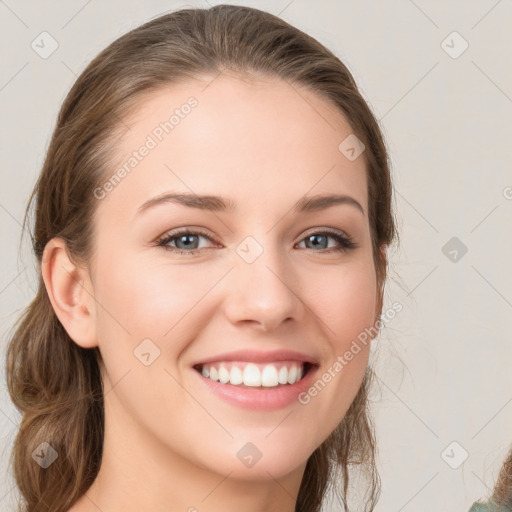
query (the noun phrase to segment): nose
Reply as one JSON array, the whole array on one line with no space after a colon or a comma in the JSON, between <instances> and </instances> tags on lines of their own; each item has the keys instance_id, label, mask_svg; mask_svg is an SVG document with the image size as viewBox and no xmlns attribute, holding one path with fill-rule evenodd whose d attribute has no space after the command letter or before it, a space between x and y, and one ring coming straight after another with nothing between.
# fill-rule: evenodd
<instances>
[{"instance_id":1,"label":"nose","mask_svg":"<svg viewBox=\"0 0 512 512\"><path fill-rule=\"evenodd\" d=\"M291 320L300 321L304 313L304 305L300 297L299 283L297 277L293 275L294 271L284 260L282 254L278 254L278 249L267 247L258 258L250 263L243 258L236 255L234 263L235 268L230 272L226 289L225 313L229 321L234 325L246 323L258 325L263 331L271 331L276 329L282 324Z\"/></svg>"}]
</instances>

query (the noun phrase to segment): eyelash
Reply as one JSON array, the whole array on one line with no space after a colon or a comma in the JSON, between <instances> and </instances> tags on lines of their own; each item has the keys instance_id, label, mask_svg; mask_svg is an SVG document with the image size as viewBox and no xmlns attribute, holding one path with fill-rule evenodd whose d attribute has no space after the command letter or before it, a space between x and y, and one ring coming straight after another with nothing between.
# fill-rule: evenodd
<instances>
[{"instance_id":1,"label":"eyelash","mask_svg":"<svg viewBox=\"0 0 512 512\"><path fill-rule=\"evenodd\" d=\"M165 234L155 242L156 245L177 254L186 255L198 255L202 249L183 250L166 245L173 240L185 234L190 235L200 235L205 237L214 242L218 243L211 238L209 234L202 230L193 230L184 228L176 231ZM327 229L325 230L311 233L307 235L301 241L313 235L327 235L336 240L340 245L340 247L327 249L320 251L313 251L322 253L345 252L358 247L358 245L351 238L336 231Z\"/></svg>"}]
</instances>

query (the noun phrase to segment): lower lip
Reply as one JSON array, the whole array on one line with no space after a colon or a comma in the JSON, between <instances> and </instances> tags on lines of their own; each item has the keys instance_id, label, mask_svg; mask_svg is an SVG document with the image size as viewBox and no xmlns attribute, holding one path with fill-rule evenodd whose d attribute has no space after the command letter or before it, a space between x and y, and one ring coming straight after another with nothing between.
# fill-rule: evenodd
<instances>
[{"instance_id":1,"label":"lower lip","mask_svg":"<svg viewBox=\"0 0 512 512\"><path fill-rule=\"evenodd\" d=\"M270 411L285 408L298 401L298 396L309 388L318 369L318 366L312 366L307 373L299 382L283 386L275 389L271 388L260 387L252 389L239 387L229 384L223 384L205 377L200 373L194 369L192 370L212 392L225 401L231 404L245 409Z\"/></svg>"}]
</instances>

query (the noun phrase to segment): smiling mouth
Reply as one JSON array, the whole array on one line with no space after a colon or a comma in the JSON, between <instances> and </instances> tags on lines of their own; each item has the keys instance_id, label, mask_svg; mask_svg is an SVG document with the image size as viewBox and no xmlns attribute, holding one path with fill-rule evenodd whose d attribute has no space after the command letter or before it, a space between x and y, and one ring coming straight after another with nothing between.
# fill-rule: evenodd
<instances>
[{"instance_id":1,"label":"smiling mouth","mask_svg":"<svg viewBox=\"0 0 512 512\"><path fill-rule=\"evenodd\" d=\"M308 362L296 361L282 361L271 363L260 364L244 361L226 361L206 364L197 364L193 368L205 378L221 383L243 388L262 389L274 389L289 386L295 384L303 379L314 367L319 366Z\"/></svg>"}]
</instances>

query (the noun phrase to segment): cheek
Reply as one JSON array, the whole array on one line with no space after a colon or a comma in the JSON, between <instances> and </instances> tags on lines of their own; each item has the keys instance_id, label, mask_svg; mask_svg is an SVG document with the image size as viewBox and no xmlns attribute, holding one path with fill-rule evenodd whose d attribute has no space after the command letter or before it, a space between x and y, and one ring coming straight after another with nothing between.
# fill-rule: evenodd
<instances>
[{"instance_id":1,"label":"cheek","mask_svg":"<svg viewBox=\"0 0 512 512\"><path fill-rule=\"evenodd\" d=\"M97 311L97 329L102 352L110 353L118 359L118 354L125 351L127 360L133 359L133 352L143 340L150 339L160 351L173 359L183 350L180 340L185 340L191 335L192 329L200 329L202 324L199 316L206 314L205 308L207 301L202 300L212 285L212 273L207 271L206 267L187 265L181 266L162 263L155 263L132 256L122 261L118 258L115 265L103 265L99 274L96 298L101 305ZM157 363L163 363L163 357Z\"/></svg>"},{"instance_id":2,"label":"cheek","mask_svg":"<svg viewBox=\"0 0 512 512\"><path fill-rule=\"evenodd\" d=\"M210 289L217 274L208 264L167 264L161 259L156 263L145 257L112 255L110 264L105 260L99 269L95 294L102 307L99 312L107 322L115 320L130 332L146 329L158 330L160 336L166 333L186 315L204 309L207 302L202 301ZM376 278L371 257L353 259L349 264L331 265L320 271L305 268L297 273L301 276L296 289L303 301L321 320L329 337L344 339L353 332L364 328L375 320L376 296ZM201 301L202 307L196 307Z\"/></svg>"},{"instance_id":3,"label":"cheek","mask_svg":"<svg viewBox=\"0 0 512 512\"><path fill-rule=\"evenodd\" d=\"M376 313L376 280L375 273L371 261L363 262L337 269L336 272L326 273L315 278L315 295L311 301L315 308L314 310L321 320L327 336L331 341L335 348L341 350L367 328L375 323Z\"/></svg>"},{"instance_id":4,"label":"cheek","mask_svg":"<svg viewBox=\"0 0 512 512\"><path fill-rule=\"evenodd\" d=\"M98 313L98 334L112 346L121 343L132 350L145 338L151 339L162 350L166 350L172 339L172 351L178 354L183 348L178 341L190 337L191 329L199 331L214 312L215 305L209 301L208 293L212 286L225 271L204 263L189 264L167 263L160 257L153 260L142 254L127 257L126 252L107 256L99 267L95 292L99 304ZM329 352L343 353L353 340L375 321L376 295L375 273L372 260L369 255L338 265L326 265L320 272L318 268L305 268L296 273L300 278L294 288L307 309L312 311L331 346Z\"/></svg>"},{"instance_id":5,"label":"cheek","mask_svg":"<svg viewBox=\"0 0 512 512\"><path fill-rule=\"evenodd\" d=\"M105 272L105 278L100 281L100 295L107 310L116 312L116 319L123 323L129 331L139 331L146 328L164 334L189 311L207 291L210 284L206 276L198 267L192 270L187 271L178 265L155 264L147 261L142 261L137 265L137 257L123 265L117 265L111 271Z\"/></svg>"},{"instance_id":6,"label":"cheek","mask_svg":"<svg viewBox=\"0 0 512 512\"><path fill-rule=\"evenodd\" d=\"M376 282L372 261L354 264L338 270L334 273L316 280L317 284L322 286L323 293L319 292L312 303L315 307L314 311L319 316L329 348L325 350L327 355L322 371L317 375L317 379L301 399L301 403L311 408L312 413L308 414L305 421L311 423L310 428L317 429L317 436L326 438L341 421L356 396L366 371L371 343L370 330L375 321L376 309ZM324 418L320 425L316 423L316 418Z\"/></svg>"}]
</instances>

